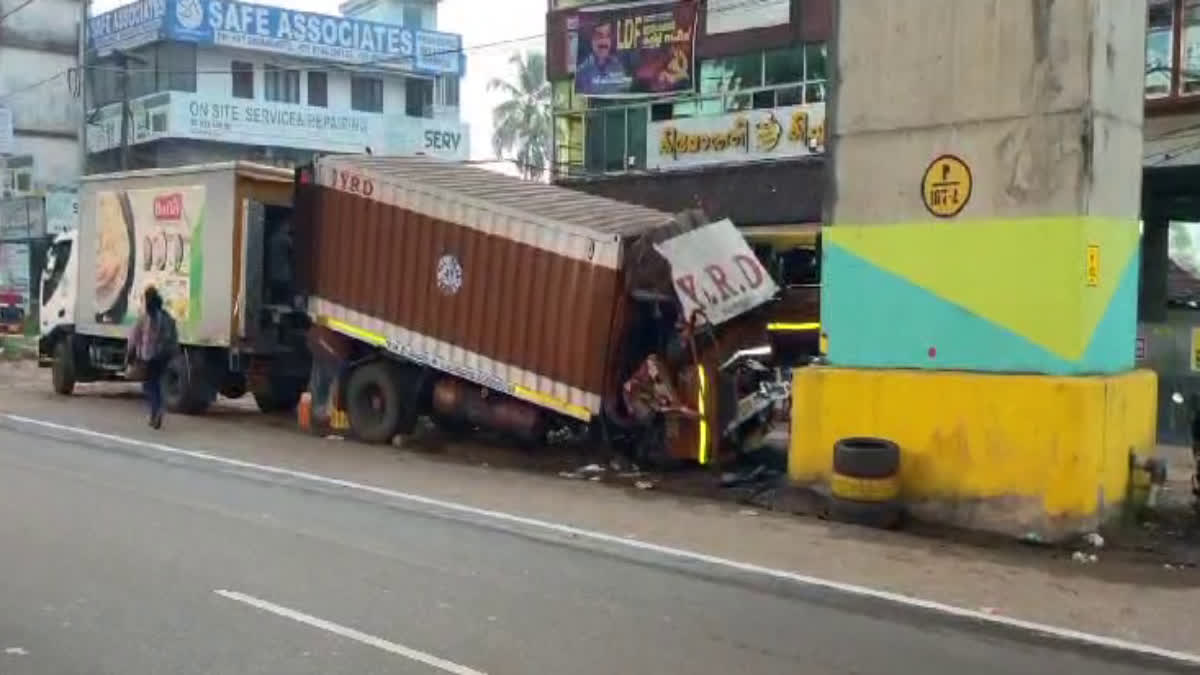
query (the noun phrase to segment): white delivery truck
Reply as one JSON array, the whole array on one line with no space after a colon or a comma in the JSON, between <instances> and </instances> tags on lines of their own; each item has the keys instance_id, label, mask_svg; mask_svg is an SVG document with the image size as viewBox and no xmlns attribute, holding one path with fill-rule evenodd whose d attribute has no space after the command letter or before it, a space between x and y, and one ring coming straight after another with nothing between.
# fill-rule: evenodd
<instances>
[{"instance_id":1,"label":"white delivery truck","mask_svg":"<svg viewBox=\"0 0 1200 675\"><path fill-rule=\"evenodd\" d=\"M125 376L126 338L139 313L144 288L155 285L178 326L181 350L167 368L163 390L170 410L192 414L203 413L218 394L235 399L250 391L264 413L293 409L306 385L311 360L304 341L309 319L294 294L267 279L289 276L272 274L272 266L293 266L288 247L294 174L290 170L242 162L226 162L177 168L134 171L84 177L80 191L80 223L78 231L58 236L48 253L41 291L39 364L52 369L53 390L62 395L72 394L76 383L121 379Z\"/></svg>"}]
</instances>

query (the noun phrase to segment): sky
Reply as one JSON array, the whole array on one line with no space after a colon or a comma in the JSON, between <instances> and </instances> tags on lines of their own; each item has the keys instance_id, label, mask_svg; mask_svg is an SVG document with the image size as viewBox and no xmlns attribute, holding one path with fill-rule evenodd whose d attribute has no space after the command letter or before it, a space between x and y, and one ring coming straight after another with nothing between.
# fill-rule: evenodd
<instances>
[{"instance_id":1,"label":"sky","mask_svg":"<svg viewBox=\"0 0 1200 675\"><path fill-rule=\"evenodd\" d=\"M467 54L467 73L460 90L461 116L471 129L471 159L494 159L491 145L492 109L503 100L503 96L487 92L487 84L494 78L510 78L514 76L508 61L514 50L544 50L546 0L441 0L438 9L438 30L461 34ZM341 0L254 0L260 3L314 12L337 15ZM103 11L125 4L129 0L93 0L94 11ZM496 165L488 168L516 174L515 166ZM535 40L513 41L530 36L537 36ZM473 45L496 45L473 50Z\"/></svg>"}]
</instances>

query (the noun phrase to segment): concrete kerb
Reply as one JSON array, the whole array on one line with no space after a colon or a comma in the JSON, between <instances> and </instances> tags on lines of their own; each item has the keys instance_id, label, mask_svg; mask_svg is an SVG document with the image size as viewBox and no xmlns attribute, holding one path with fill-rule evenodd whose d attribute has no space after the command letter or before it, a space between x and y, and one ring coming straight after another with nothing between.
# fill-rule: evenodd
<instances>
[{"instance_id":1,"label":"concrete kerb","mask_svg":"<svg viewBox=\"0 0 1200 675\"><path fill-rule=\"evenodd\" d=\"M1137 663L1150 662L1175 668L1193 669L1200 666L1200 654L1183 652L1091 633L977 611L925 599L681 549L534 518L447 501L308 472L257 463L16 415L0 415L0 426L14 431L113 449L131 450L177 460L189 460L252 474L306 484L312 488L332 488L427 509L434 515L443 515L543 541L584 545L627 557L658 558L688 572L728 580L768 582L772 589L783 590L790 584L798 589L824 593L823 602L849 608L851 599L880 601L887 613L918 611L934 621L965 620L1026 641L1047 641L1111 652L1112 657Z\"/></svg>"}]
</instances>

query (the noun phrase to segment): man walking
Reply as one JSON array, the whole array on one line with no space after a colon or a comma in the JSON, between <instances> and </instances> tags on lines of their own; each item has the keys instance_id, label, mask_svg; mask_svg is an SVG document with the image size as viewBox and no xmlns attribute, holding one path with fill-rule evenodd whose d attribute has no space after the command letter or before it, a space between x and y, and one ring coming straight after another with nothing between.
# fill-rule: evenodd
<instances>
[{"instance_id":1,"label":"man walking","mask_svg":"<svg viewBox=\"0 0 1200 675\"><path fill-rule=\"evenodd\" d=\"M143 377L142 388L149 407L149 425L155 429L161 428L163 419L162 379L167 365L177 349L177 333L175 321L163 306L163 300L155 287L151 286L144 291L143 310L132 330L127 347L126 360L131 369L139 368Z\"/></svg>"}]
</instances>

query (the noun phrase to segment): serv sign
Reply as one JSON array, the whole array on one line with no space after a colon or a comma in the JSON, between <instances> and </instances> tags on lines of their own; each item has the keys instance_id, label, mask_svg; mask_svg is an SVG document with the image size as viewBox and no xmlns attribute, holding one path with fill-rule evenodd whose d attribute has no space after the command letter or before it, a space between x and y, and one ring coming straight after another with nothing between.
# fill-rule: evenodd
<instances>
[{"instance_id":1,"label":"serv sign","mask_svg":"<svg viewBox=\"0 0 1200 675\"><path fill-rule=\"evenodd\" d=\"M655 245L656 249L669 263L676 293L686 318L696 315L698 322L718 325L765 303L775 296L779 289L731 221L725 219L688 232Z\"/></svg>"}]
</instances>

